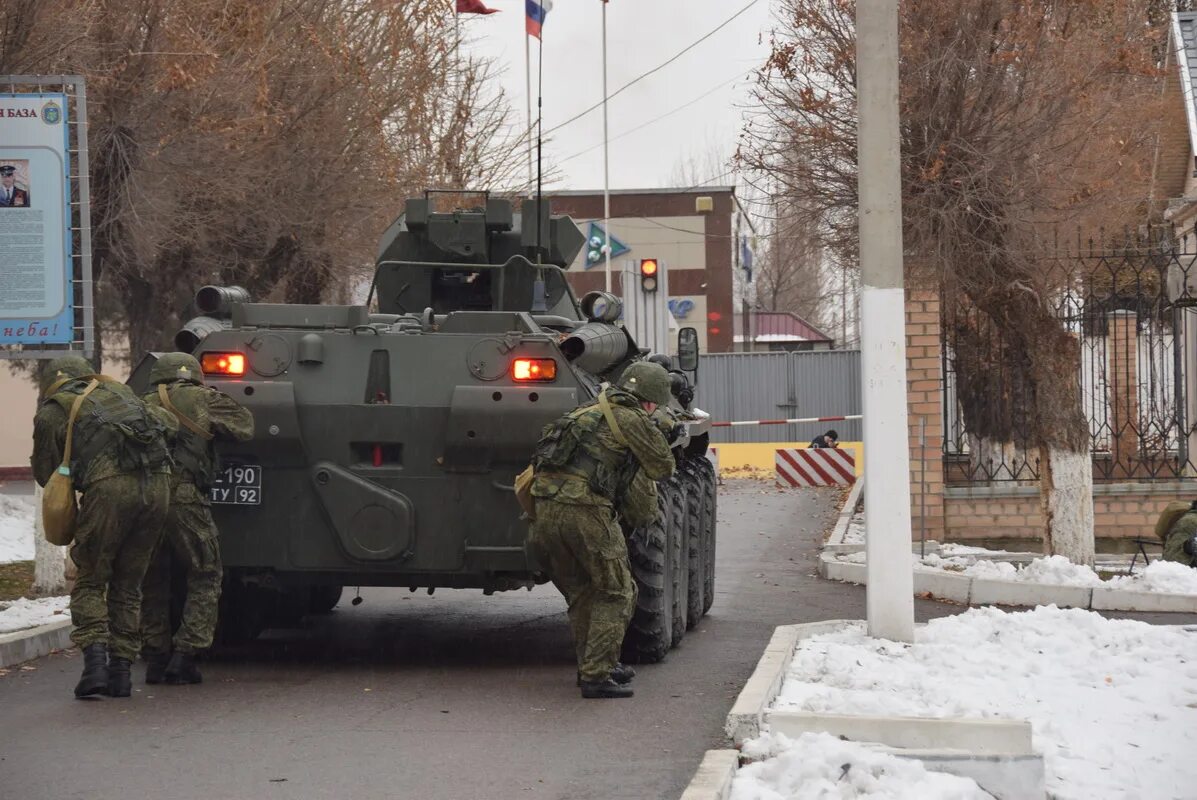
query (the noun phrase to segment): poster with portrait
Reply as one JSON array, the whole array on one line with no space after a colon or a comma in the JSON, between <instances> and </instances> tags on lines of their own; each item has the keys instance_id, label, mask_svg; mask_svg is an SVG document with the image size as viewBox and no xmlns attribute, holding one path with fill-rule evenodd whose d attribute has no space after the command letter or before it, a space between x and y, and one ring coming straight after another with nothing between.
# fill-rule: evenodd
<instances>
[{"instance_id":1,"label":"poster with portrait","mask_svg":"<svg viewBox=\"0 0 1197 800\"><path fill-rule=\"evenodd\" d=\"M70 172L66 97L61 94L0 94L0 344L41 345L73 342L74 334L69 176Z\"/></svg>"}]
</instances>

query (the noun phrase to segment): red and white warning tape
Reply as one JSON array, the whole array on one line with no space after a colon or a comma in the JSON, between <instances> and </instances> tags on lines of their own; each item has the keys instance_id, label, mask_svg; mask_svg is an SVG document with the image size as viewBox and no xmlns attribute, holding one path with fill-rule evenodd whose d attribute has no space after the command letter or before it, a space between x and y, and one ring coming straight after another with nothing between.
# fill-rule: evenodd
<instances>
[{"instance_id":1,"label":"red and white warning tape","mask_svg":"<svg viewBox=\"0 0 1197 800\"><path fill-rule=\"evenodd\" d=\"M740 421L712 422L711 427L729 427L763 425L775 425L799 423L829 422L858 420L862 419L863 415L849 415L845 416L814 417L787 419Z\"/></svg>"}]
</instances>

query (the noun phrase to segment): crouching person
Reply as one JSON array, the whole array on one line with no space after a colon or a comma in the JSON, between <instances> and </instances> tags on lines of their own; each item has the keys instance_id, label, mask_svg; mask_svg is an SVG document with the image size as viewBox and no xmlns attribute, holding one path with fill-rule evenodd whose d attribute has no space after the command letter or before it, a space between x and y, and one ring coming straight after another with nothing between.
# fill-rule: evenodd
<instances>
[{"instance_id":1,"label":"crouching person","mask_svg":"<svg viewBox=\"0 0 1197 800\"><path fill-rule=\"evenodd\" d=\"M217 531L210 511L208 495L215 468L213 441L220 439L243 441L252 438L254 425L251 413L227 395L203 384L201 367L193 356L181 353L164 354L149 373L152 390L144 396L145 404L165 409L179 422L170 448L175 462L171 503L161 544L145 579L142 613L143 653L147 662L146 683L197 684L203 680L195 656L211 646L217 621L222 572ZM171 575L176 564L186 576L180 626L171 637Z\"/></svg>"},{"instance_id":2,"label":"crouching person","mask_svg":"<svg viewBox=\"0 0 1197 800\"><path fill-rule=\"evenodd\" d=\"M84 670L74 694L81 698L102 695L127 698L131 692L130 667L138 652L142 582L167 515L170 493L170 459L165 438L172 421L147 408L126 385L95 375L91 364L76 355L54 359L43 373L39 387L39 407L34 420L34 448L31 461L34 477L43 487L56 471L68 470L75 490L82 494L71 553L78 574L71 592L72 641L84 652ZM64 453L70 451L69 463L64 464Z\"/></svg>"},{"instance_id":3,"label":"crouching person","mask_svg":"<svg viewBox=\"0 0 1197 800\"><path fill-rule=\"evenodd\" d=\"M631 670L617 661L635 605L636 587L630 569L626 544L616 517L616 503L627 509L652 506L655 515L655 481L671 476L675 464L665 437L649 417L657 405L670 401L669 375L658 364L639 362L626 368L617 386L603 390L596 403L578 408L546 427L533 457L535 518L530 533L532 549L543 556L549 577L566 599L576 649L579 683L583 698L632 697ZM647 496L641 498L619 497L621 478L635 470L643 477L630 488Z\"/></svg>"}]
</instances>

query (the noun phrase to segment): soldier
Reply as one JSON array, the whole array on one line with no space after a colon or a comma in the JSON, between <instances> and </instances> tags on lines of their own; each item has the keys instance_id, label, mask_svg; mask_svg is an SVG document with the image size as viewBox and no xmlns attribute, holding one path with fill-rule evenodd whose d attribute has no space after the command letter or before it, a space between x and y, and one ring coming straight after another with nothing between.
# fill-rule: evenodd
<instances>
[{"instance_id":1,"label":"soldier","mask_svg":"<svg viewBox=\"0 0 1197 800\"><path fill-rule=\"evenodd\" d=\"M62 462L70 412L78 397L85 394L73 426L70 470L75 490L82 494L71 557L77 566L77 577L71 593L72 641L84 651L84 670L74 694L81 698L97 695L128 697L131 691L130 667L138 652L141 585L168 510L170 458L164 437L174 421L146 408L127 386L95 374L90 364L78 356L68 356L51 361L40 380L39 408L34 419L34 448L31 460L34 477L43 487Z\"/></svg>"},{"instance_id":2,"label":"soldier","mask_svg":"<svg viewBox=\"0 0 1197 800\"><path fill-rule=\"evenodd\" d=\"M577 654L579 684L584 698L632 697L632 670L617 661L635 603L637 589L630 571L626 544L616 517L615 505L639 518L633 521L642 524L655 517L655 481L672 476L675 465L666 437L648 415L670 400L669 375L658 364L638 362L625 369L617 388L606 388L594 404L578 408L546 427L533 458L535 517L530 533L533 550L542 555L550 578L566 598Z\"/></svg>"},{"instance_id":3,"label":"soldier","mask_svg":"<svg viewBox=\"0 0 1197 800\"><path fill-rule=\"evenodd\" d=\"M1162 559L1181 563L1191 567L1197 566L1197 501L1194 501L1186 510L1181 503L1169 504L1157 525L1156 531L1164 543Z\"/></svg>"},{"instance_id":4,"label":"soldier","mask_svg":"<svg viewBox=\"0 0 1197 800\"><path fill-rule=\"evenodd\" d=\"M217 531L209 507L208 492L215 473L213 439L245 441L253 437L253 414L221 391L203 385L200 365L190 354L172 353L161 356L148 376L153 389L143 397L147 405L163 408L175 416L180 426L171 446L175 464L171 504L163 539L145 581L142 614L143 652L147 660L146 683L197 684L203 680L196 663L196 654L211 646L216 625L222 573ZM172 640L170 624L172 562L183 566L187 577L181 623Z\"/></svg>"}]
</instances>

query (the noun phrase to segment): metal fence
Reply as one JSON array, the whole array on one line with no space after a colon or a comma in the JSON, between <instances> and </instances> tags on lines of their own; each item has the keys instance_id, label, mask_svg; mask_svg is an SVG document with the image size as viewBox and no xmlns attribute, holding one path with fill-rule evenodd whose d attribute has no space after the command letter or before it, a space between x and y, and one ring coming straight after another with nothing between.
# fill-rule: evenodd
<instances>
[{"instance_id":1,"label":"metal fence","mask_svg":"<svg viewBox=\"0 0 1197 800\"><path fill-rule=\"evenodd\" d=\"M716 421L732 421L861 414L860 351L834 351L704 354L700 359L696 404ZM712 434L712 443L808 441L833 426L843 441L860 441L862 423L858 420L835 423L805 423L756 427L715 428Z\"/></svg>"},{"instance_id":2,"label":"metal fence","mask_svg":"<svg viewBox=\"0 0 1197 800\"><path fill-rule=\"evenodd\" d=\"M1041 259L1041 272L1053 288L1043 298L1063 329L1078 343L1080 358L1072 375L1062 374L1059 379L1076 381L1088 426L1095 481L1174 479L1192 472L1193 415L1187 412L1186 375L1193 372L1191 345L1197 340L1197 301L1187 284L1197 284L1196 257L1164 247L1103 250L1090 245L1087 249ZM977 308L945 298L943 316L944 349L945 477L949 483L1038 479L1040 469L1039 456L1029 437L1035 390L1025 378L1026 359L1010 336ZM986 434L992 428L1006 431L1001 437Z\"/></svg>"}]
</instances>

